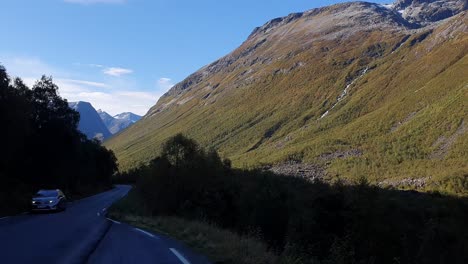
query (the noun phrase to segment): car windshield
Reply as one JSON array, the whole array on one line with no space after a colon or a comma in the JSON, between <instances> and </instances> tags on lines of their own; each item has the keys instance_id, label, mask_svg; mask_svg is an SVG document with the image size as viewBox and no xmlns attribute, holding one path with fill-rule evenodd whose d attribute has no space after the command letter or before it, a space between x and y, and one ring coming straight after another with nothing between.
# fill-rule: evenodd
<instances>
[{"instance_id":1,"label":"car windshield","mask_svg":"<svg viewBox=\"0 0 468 264\"><path fill-rule=\"evenodd\" d=\"M58 194L58 192L54 190L42 190L38 192L37 191L36 197L56 197Z\"/></svg>"}]
</instances>

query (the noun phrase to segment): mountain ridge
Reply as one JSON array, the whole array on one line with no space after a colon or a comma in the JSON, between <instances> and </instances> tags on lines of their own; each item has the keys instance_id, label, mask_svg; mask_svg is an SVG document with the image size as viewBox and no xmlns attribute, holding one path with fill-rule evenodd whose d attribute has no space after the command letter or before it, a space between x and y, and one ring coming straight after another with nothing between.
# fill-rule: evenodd
<instances>
[{"instance_id":1,"label":"mountain ridge","mask_svg":"<svg viewBox=\"0 0 468 264\"><path fill-rule=\"evenodd\" d=\"M79 101L77 102L69 102L69 107L80 113L80 121L78 127L79 130L83 133L90 139L97 139L101 141L105 140L111 136L111 134L107 128L102 121L99 115L92 105L88 102Z\"/></svg>"},{"instance_id":2,"label":"mountain ridge","mask_svg":"<svg viewBox=\"0 0 468 264\"><path fill-rule=\"evenodd\" d=\"M273 19L267 22L263 25L254 29L247 39L241 46L260 34L266 34L273 29L294 21L304 16L313 16L321 14L325 12L344 12L342 11L353 7L360 9L366 7L371 10L380 15L384 14L387 20L383 20L363 21L363 26L369 27L369 23L374 22L372 26L381 26L382 24L388 24L391 20L391 25L397 30L419 30L432 25L428 22L437 22L444 19L455 16L457 14L466 10L468 6L468 3L459 8L453 8L451 16L440 19L436 21L426 21L422 24L416 24L404 18L401 12L406 12L403 10L413 8L413 3L419 1L413 0L399 0L389 7L380 4L361 1L350 2L312 9L304 12L292 13L286 16ZM170 95L182 90L186 87L196 84L202 76L196 73L203 72L206 68L211 72L216 73L217 65L219 63L227 64L231 63L230 57L234 55L234 51L214 62L203 67L173 87L162 96ZM263 39L251 48L254 50L264 43ZM453 0L449 2L463 3L463 0ZM436 0L422 0L428 2L441 2ZM148 112L152 112L153 108ZM352 10L355 12L358 10Z\"/></svg>"},{"instance_id":3,"label":"mountain ridge","mask_svg":"<svg viewBox=\"0 0 468 264\"><path fill-rule=\"evenodd\" d=\"M341 12L345 9L352 8L354 7L353 11L356 12L363 7L369 7L374 11L381 11L391 16L395 23L394 25L400 26L404 24L397 22L402 19L401 16L397 16L392 10L385 8L381 5L367 2L351 2L347 3L337 4L330 6L312 9L308 11L300 13L293 13L287 16L273 19L264 24L263 26L255 28L243 44L232 52L210 64L203 67L179 83L175 85L167 92L161 98L176 94L187 87L199 83L204 74L206 75L205 71L212 73L216 73L218 69L232 63L232 61L244 56L260 47L267 40L263 38L242 53L237 52L245 45L256 38L266 36L259 36L259 33L266 34L272 29L284 25L284 22L289 23L305 16L312 17L321 14L326 13ZM153 112L155 108L151 108L147 115ZM368 27L369 23L366 23L361 26ZM384 23L388 23L388 21L379 21ZM405 27L404 27L400 29L410 29ZM316 35L324 32L317 32ZM327 31L326 27L323 31ZM366 11L370 11L367 8Z\"/></svg>"},{"instance_id":4,"label":"mountain ridge","mask_svg":"<svg viewBox=\"0 0 468 264\"><path fill-rule=\"evenodd\" d=\"M112 116L106 112L100 109L97 111L106 126L112 134L116 134L123 130L132 125L136 122L141 119L141 116L135 114L130 112L125 112Z\"/></svg>"}]
</instances>

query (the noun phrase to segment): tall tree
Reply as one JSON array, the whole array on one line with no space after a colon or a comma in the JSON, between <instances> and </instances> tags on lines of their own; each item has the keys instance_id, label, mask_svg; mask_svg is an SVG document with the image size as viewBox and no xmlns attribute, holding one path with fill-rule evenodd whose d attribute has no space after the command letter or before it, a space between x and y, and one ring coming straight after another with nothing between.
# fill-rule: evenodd
<instances>
[{"instance_id":1,"label":"tall tree","mask_svg":"<svg viewBox=\"0 0 468 264\"><path fill-rule=\"evenodd\" d=\"M79 113L69 107L68 102L59 96L58 87L51 77L44 76L30 89L18 78L11 80L4 67L0 65L0 123L2 127L0 131L0 143L2 147L0 151L0 188L5 187L9 194L4 191L0 192L0 196L11 197L18 189L18 196L27 189L42 188L62 188L75 192L81 192L85 189L95 189L99 186L109 186L113 175L117 172L117 162L113 152L102 147L99 142L88 140L77 128L80 118Z\"/></svg>"}]
</instances>

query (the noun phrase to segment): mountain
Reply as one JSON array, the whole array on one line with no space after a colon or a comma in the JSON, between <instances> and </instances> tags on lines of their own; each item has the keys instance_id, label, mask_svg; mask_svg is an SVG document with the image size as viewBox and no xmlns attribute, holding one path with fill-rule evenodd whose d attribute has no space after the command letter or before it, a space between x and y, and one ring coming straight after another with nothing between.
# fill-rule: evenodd
<instances>
[{"instance_id":1,"label":"mountain","mask_svg":"<svg viewBox=\"0 0 468 264\"><path fill-rule=\"evenodd\" d=\"M83 133L90 139L95 138L101 141L110 137L111 134L101 119L101 118L97 112L91 104L87 102L70 102L69 104L70 108L74 109L80 113L80 120L78 128Z\"/></svg>"},{"instance_id":2,"label":"mountain","mask_svg":"<svg viewBox=\"0 0 468 264\"><path fill-rule=\"evenodd\" d=\"M101 119L109 130L111 130L110 129L112 122L116 119L106 112L101 110L102 109L98 109L97 112L99 115ZM113 134L112 131L111 133Z\"/></svg>"},{"instance_id":3,"label":"mountain","mask_svg":"<svg viewBox=\"0 0 468 264\"><path fill-rule=\"evenodd\" d=\"M218 150L223 156L231 159L234 166L243 167L260 166L287 173L330 179L354 180L363 177L376 184L417 188L430 188L443 185L455 178L468 174L468 123L468 56L468 18L465 1L435 1L415 0L397 2L391 5L357 2L338 4L274 19L255 29L244 43L229 54L195 72L169 90L138 123L105 143L116 153L122 169L127 169L141 162L146 162L158 155L161 143L176 133L183 133L204 145Z\"/></svg>"},{"instance_id":4,"label":"mountain","mask_svg":"<svg viewBox=\"0 0 468 264\"><path fill-rule=\"evenodd\" d=\"M100 108L97 112L108 129L109 129L110 133L115 134L132 125L136 122L141 119L141 116L134 114L130 112L126 112L113 116L110 115L104 111L103 112Z\"/></svg>"},{"instance_id":5,"label":"mountain","mask_svg":"<svg viewBox=\"0 0 468 264\"><path fill-rule=\"evenodd\" d=\"M125 112L114 116L115 119L126 120L130 121L130 122L134 123L140 120L141 118L141 116L135 114L130 112Z\"/></svg>"},{"instance_id":6,"label":"mountain","mask_svg":"<svg viewBox=\"0 0 468 264\"><path fill-rule=\"evenodd\" d=\"M420 0L416 1L410 0L398 0L395 4L390 6L395 10L401 14L404 18L412 23L416 23L418 25L426 25L432 22L436 22L453 16L467 9L468 3L466 0Z\"/></svg>"}]
</instances>

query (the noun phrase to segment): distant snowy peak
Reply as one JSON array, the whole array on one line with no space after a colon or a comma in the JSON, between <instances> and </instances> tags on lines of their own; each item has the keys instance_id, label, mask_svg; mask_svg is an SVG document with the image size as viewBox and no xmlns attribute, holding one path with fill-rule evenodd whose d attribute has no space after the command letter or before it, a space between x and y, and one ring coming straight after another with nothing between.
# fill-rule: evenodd
<instances>
[{"instance_id":1,"label":"distant snowy peak","mask_svg":"<svg viewBox=\"0 0 468 264\"><path fill-rule=\"evenodd\" d=\"M135 114L130 112L126 112L113 116L112 116L106 112L100 109L97 111L100 117L108 129L112 134L115 134L132 125L136 122L141 119L141 116Z\"/></svg>"},{"instance_id":2,"label":"distant snowy peak","mask_svg":"<svg viewBox=\"0 0 468 264\"><path fill-rule=\"evenodd\" d=\"M135 114L130 112L125 112L114 116L115 119L121 119L130 121L134 123L141 119L141 116Z\"/></svg>"},{"instance_id":3,"label":"distant snowy peak","mask_svg":"<svg viewBox=\"0 0 468 264\"><path fill-rule=\"evenodd\" d=\"M90 103L80 101L78 102L70 102L69 107L80 113L80 117L79 130L86 134L88 138L96 138L102 141L123 130L132 125L142 118L140 116L130 112L126 112L113 116L100 109L96 111Z\"/></svg>"},{"instance_id":4,"label":"distant snowy peak","mask_svg":"<svg viewBox=\"0 0 468 264\"><path fill-rule=\"evenodd\" d=\"M69 102L69 107L80 113L80 119L78 129L83 133L90 139L94 138L102 141L110 137L111 135L110 131L107 128L101 118L100 115L94 108L91 104L87 102L80 101L78 102Z\"/></svg>"},{"instance_id":5,"label":"distant snowy peak","mask_svg":"<svg viewBox=\"0 0 468 264\"><path fill-rule=\"evenodd\" d=\"M74 110L77 110L78 108L78 104L80 103L84 103L82 102L69 102L69 107Z\"/></svg>"}]
</instances>

